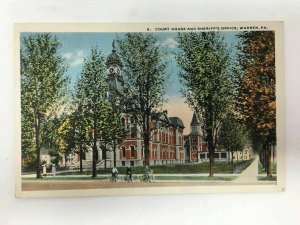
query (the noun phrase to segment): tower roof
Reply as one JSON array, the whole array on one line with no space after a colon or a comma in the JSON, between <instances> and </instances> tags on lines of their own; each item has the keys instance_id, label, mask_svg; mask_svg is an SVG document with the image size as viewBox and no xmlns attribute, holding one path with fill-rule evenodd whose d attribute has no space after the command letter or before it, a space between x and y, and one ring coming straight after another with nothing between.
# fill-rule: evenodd
<instances>
[{"instance_id":1,"label":"tower roof","mask_svg":"<svg viewBox=\"0 0 300 225\"><path fill-rule=\"evenodd\" d=\"M190 126L196 126L200 125L200 124L195 114L196 113L193 113L192 122L191 120Z\"/></svg>"},{"instance_id":2,"label":"tower roof","mask_svg":"<svg viewBox=\"0 0 300 225\"><path fill-rule=\"evenodd\" d=\"M168 118L170 119L172 125L176 127L178 127L184 129L185 128L183 123L181 119L177 117L172 117Z\"/></svg>"},{"instance_id":3,"label":"tower roof","mask_svg":"<svg viewBox=\"0 0 300 225\"><path fill-rule=\"evenodd\" d=\"M113 45L113 49L111 54L107 57L106 64L107 66L112 64L116 64L120 66L121 67L123 66L121 61L120 58L116 52L115 47L115 42L113 39L112 47Z\"/></svg>"}]
</instances>

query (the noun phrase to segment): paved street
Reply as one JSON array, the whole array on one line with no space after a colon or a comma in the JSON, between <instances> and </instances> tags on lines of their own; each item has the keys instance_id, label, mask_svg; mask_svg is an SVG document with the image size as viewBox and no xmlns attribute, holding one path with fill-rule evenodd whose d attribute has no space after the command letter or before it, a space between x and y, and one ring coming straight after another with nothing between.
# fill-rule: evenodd
<instances>
[{"instance_id":1,"label":"paved street","mask_svg":"<svg viewBox=\"0 0 300 225\"><path fill-rule=\"evenodd\" d=\"M58 173L56 177L52 177L50 173L48 177L39 180L31 179L29 178L35 178L35 174L21 176L26 179L22 181L22 189L25 191L52 190L65 190L88 189L111 188L123 188L146 187L180 186L201 186L224 185L241 185L274 184L277 182L271 181L257 181L258 171L258 156L256 158L249 167L244 170L241 174L215 174L214 178L215 180L203 179L205 180L194 180L191 178L204 177L202 178L208 177L208 174L155 174L156 180L153 182L142 182L137 178L143 175L141 174L135 174L134 182L125 182L122 178L116 182L111 182L107 179L109 175L98 175L99 179L93 180L83 180L91 177L89 175L74 175L60 176ZM171 177L174 176L174 180L157 179L160 177ZM235 180L221 180L225 177L231 177ZM180 177L183 177L187 180L179 180ZM191 177L190 181L188 177ZM81 181L80 178L84 178ZM237 175L238 177L234 179Z\"/></svg>"}]
</instances>

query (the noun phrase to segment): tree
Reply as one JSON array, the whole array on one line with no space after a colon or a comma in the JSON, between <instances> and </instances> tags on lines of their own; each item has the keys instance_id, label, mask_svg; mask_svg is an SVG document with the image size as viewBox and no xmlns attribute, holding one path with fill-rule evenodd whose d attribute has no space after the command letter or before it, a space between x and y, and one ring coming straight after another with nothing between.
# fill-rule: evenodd
<instances>
[{"instance_id":1,"label":"tree","mask_svg":"<svg viewBox=\"0 0 300 225\"><path fill-rule=\"evenodd\" d=\"M228 110L232 100L231 69L231 63L230 52L220 33L216 32L201 32L197 33L179 33L177 37L179 50L177 57L178 64L181 69L180 73L181 81L184 87L181 92L186 99L186 102L194 111L198 119L203 124L202 128L205 140L206 140L210 157L210 171L209 176L213 176L214 172L214 154L217 143L218 133L221 124Z\"/></svg>"},{"instance_id":2,"label":"tree","mask_svg":"<svg viewBox=\"0 0 300 225\"><path fill-rule=\"evenodd\" d=\"M26 115L21 115L21 135L22 163L22 169L25 170L29 169L34 171L35 169L35 165L36 158L34 150L34 141L32 137L33 135L33 128L31 125L29 118L25 118Z\"/></svg>"},{"instance_id":3,"label":"tree","mask_svg":"<svg viewBox=\"0 0 300 225\"><path fill-rule=\"evenodd\" d=\"M145 166L150 164L149 157L150 159L150 153L149 144L152 133L154 129L152 118L153 112L162 106L166 80L165 71L166 67L166 63L163 59L163 55L160 46L154 36L150 34L136 33L127 33L124 39L117 41L124 68L123 72L131 88L131 94L126 101L130 108L129 111L136 124L141 128L138 130L143 138L145 155Z\"/></svg>"},{"instance_id":4,"label":"tree","mask_svg":"<svg viewBox=\"0 0 300 225\"><path fill-rule=\"evenodd\" d=\"M82 111L80 118L81 121L85 121L88 131L88 139L86 144L91 147L93 152L93 156L92 177L97 177L96 169L96 165L98 158L98 147L97 143L103 133L103 123L104 119L108 116L107 111L109 107L109 103L107 99L108 85L105 80L106 72L105 60L100 51L96 48L92 48L89 56L85 59L84 64L82 71L81 76L77 84L76 94L76 98L75 100Z\"/></svg>"},{"instance_id":5,"label":"tree","mask_svg":"<svg viewBox=\"0 0 300 225\"><path fill-rule=\"evenodd\" d=\"M88 125L88 121L84 116L82 107L82 103L74 101L75 108L71 114L70 116L72 127L73 125L74 133L74 142L75 148L77 147L79 155L80 160L80 164L79 168L81 173L83 172L83 165L82 160L85 159L84 153L88 151L87 144L89 139L88 134L88 129L87 131Z\"/></svg>"},{"instance_id":6,"label":"tree","mask_svg":"<svg viewBox=\"0 0 300 225\"><path fill-rule=\"evenodd\" d=\"M236 152L243 150L247 142L247 133L245 127L239 123L232 113L228 113L226 117L222 123L219 134L219 145L224 148L231 154L231 158L232 172L233 174L233 153Z\"/></svg>"},{"instance_id":7,"label":"tree","mask_svg":"<svg viewBox=\"0 0 300 225\"><path fill-rule=\"evenodd\" d=\"M20 55L21 59L21 111L23 120L22 122L22 126L30 126L33 132L30 139L34 142L34 147L36 154L36 161L35 165L37 178L41 178L40 169L40 150L46 138L47 134L41 132L46 122L46 118L54 109L53 107L56 102L59 101L64 94L64 88L68 81L68 79L63 75L66 69L62 57L59 55L58 50L60 46L60 42L54 37L48 33L43 33L39 34L33 34L22 38Z\"/></svg>"},{"instance_id":8,"label":"tree","mask_svg":"<svg viewBox=\"0 0 300 225\"><path fill-rule=\"evenodd\" d=\"M125 115L123 112L123 106L121 103L123 96L117 96L114 92L113 88L111 86L109 89L109 104L106 112L107 114L103 120L103 129L101 137L101 146L104 157L104 166L105 170L107 167L106 163L107 159L107 151L109 151L109 144L113 152L113 159L114 167L116 167L116 149L123 141L128 133L127 127L125 123Z\"/></svg>"},{"instance_id":9,"label":"tree","mask_svg":"<svg viewBox=\"0 0 300 225\"><path fill-rule=\"evenodd\" d=\"M75 134L75 128L73 124L71 123L73 122L70 117L70 115L64 115L62 117L60 126L58 127L57 134L57 148L59 155L64 155L65 161L65 165L66 167L67 157L70 153L71 154L75 147L75 138L74 140Z\"/></svg>"},{"instance_id":10,"label":"tree","mask_svg":"<svg viewBox=\"0 0 300 225\"><path fill-rule=\"evenodd\" d=\"M243 72L239 77L239 85L238 94L236 98L236 107L241 116L241 120L249 127L256 138L262 142L263 155L265 159L266 163L267 175L272 177L271 170L271 147L276 144L276 117L275 74L275 35L273 31L253 31L251 32L242 32L237 35L240 40L239 45L239 67Z\"/></svg>"}]
</instances>

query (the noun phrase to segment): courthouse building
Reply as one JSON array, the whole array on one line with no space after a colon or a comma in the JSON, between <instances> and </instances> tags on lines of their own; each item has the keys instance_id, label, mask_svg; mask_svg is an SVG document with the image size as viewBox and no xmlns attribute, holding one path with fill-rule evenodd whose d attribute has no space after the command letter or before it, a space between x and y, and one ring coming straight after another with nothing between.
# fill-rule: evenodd
<instances>
[{"instance_id":1,"label":"courthouse building","mask_svg":"<svg viewBox=\"0 0 300 225\"><path fill-rule=\"evenodd\" d=\"M183 132L184 126L182 120L177 117L169 117L167 111L162 112L153 112L151 117L156 119L157 129L153 131L150 140L150 144L149 148L150 152L150 165L158 165L167 164L184 163L185 155L183 144ZM129 126L129 133L122 143L116 151L116 160L117 166L140 166L144 164L145 156L143 139L139 131L142 129L135 124L132 117L124 114L122 119L128 128ZM123 66L121 61L115 50L113 45L112 53L108 56L106 61L107 71L107 81L116 96L125 96L130 93L130 86L124 82L122 75L122 68ZM113 167L113 151L108 151L106 157L106 163L107 167ZM90 151L85 153L85 160L84 164L88 167L92 160L92 151ZM98 153L98 160L97 167L104 167L104 162L101 149ZM71 163L78 164L79 158L78 157Z\"/></svg>"}]
</instances>

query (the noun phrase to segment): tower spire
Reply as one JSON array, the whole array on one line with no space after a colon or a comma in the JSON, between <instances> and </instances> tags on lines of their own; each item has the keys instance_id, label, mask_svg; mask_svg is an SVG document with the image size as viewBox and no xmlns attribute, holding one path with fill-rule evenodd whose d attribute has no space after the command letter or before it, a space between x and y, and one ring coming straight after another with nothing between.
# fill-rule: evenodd
<instances>
[{"instance_id":1,"label":"tower spire","mask_svg":"<svg viewBox=\"0 0 300 225\"><path fill-rule=\"evenodd\" d=\"M113 50L111 51L115 52L116 51L115 48L115 40L113 40L112 43Z\"/></svg>"}]
</instances>

